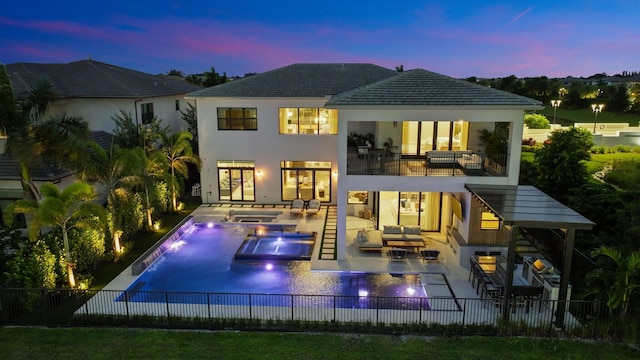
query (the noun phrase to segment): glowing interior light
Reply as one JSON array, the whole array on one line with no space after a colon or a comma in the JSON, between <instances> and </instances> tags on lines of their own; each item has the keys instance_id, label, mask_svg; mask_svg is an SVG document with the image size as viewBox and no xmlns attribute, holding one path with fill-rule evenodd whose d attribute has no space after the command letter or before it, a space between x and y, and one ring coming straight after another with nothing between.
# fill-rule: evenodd
<instances>
[{"instance_id":1,"label":"glowing interior light","mask_svg":"<svg viewBox=\"0 0 640 360\"><path fill-rule=\"evenodd\" d=\"M414 295L416 291L416 290L411 287L408 287L407 289L407 293L410 295Z\"/></svg>"},{"instance_id":2,"label":"glowing interior light","mask_svg":"<svg viewBox=\"0 0 640 360\"><path fill-rule=\"evenodd\" d=\"M362 297L367 297L369 294L367 290L361 289L359 291L359 296Z\"/></svg>"},{"instance_id":3,"label":"glowing interior light","mask_svg":"<svg viewBox=\"0 0 640 360\"><path fill-rule=\"evenodd\" d=\"M265 268L267 269L265 270L271 270L273 269L273 265L271 263L267 263L269 264L266 264Z\"/></svg>"},{"instance_id":4,"label":"glowing interior light","mask_svg":"<svg viewBox=\"0 0 640 360\"><path fill-rule=\"evenodd\" d=\"M211 222L210 221L207 225L208 228L212 228L213 227L213 223Z\"/></svg>"}]
</instances>

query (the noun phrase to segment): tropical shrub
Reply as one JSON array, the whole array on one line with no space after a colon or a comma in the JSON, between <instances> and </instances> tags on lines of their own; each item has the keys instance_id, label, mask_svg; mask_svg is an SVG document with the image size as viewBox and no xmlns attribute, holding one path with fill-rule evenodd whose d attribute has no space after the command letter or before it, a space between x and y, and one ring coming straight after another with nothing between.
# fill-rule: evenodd
<instances>
[{"instance_id":1,"label":"tropical shrub","mask_svg":"<svg viewBox=\"0 0 640 360\"><path fill-rule=\"evenodd\" d=\"M549 129L550 127L550 123L546 117L547 116L545 116L541 114L525 114L524 119L525 126L526 124L529 129Z\"/></svg>"}]
</instances>

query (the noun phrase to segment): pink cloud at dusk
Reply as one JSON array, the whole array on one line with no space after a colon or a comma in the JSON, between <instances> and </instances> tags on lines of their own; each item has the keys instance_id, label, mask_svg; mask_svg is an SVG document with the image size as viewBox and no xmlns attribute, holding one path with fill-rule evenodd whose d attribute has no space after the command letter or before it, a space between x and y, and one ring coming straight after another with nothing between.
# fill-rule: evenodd
<instances>
[{"instance_id":1,"label":"pink cloud at dusk","mask_svg":"<svg viewBox=\"0 0 640 360\"><path fill-rule=\"evenodd\" d=\"M51 11L32 12L13 8L0 17L0 61L6 63L22 61L35 62L70 62L91 55L94 59L151 73L160 73L176 68L188 74L206 71L212 66L230 75L242 75L248 72L261 72L296 62L371 62L391 68L401 64L407 69L419 67L457 77L546 76L554 77L587 76L602 72L612 74L626 70L634 71L640 59L639 34L629 26L633 23L629 6L640 9L640 5L624 0L611 1L605 10L594 0L567 0L551 7L538 1L518 1L497 4L462 1L455 6L442 0L419 5L399 3L390 8L375 0L363 4L326 1L306 12L302 3L286 11L261 3L215 4L194 0L188 4L179 1L150 8L144 6L148 1L142 0L119 7L106 5L102 8L57 9L69 5L42 3Z\"/></svg>"}]
</instances>

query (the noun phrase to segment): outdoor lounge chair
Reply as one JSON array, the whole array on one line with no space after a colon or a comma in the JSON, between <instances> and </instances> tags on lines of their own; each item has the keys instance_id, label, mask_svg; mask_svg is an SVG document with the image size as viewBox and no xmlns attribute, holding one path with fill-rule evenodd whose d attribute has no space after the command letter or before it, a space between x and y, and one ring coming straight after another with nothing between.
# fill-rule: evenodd
<instances>
[{"instance_id":1,"label":"outdoor lounge chair","mask_svg":"<svg viewBox=\"0 0 640 360\"><path fill-rule=\"evenodd\" d=\"M315 215L319 212L321 204L320 200L316 199L310 199L306 210L306 214L309 215Z\"/></svg>"},{"instance_id":2,"label":"outdoor lounge chair","mask_svg":"<svg viewBox=\"0 0 640 360\"><path fill-rule=\"evenodd\" d=\"M304 201L301 199L294 199L291 204L290 209L290 214L295 215L301 215L304 210Z\"/></svg>"},{"instance_id":3,"label":"outdoor lounge chair","mask_svg":"<svg viewBox=\"0 0 640 360\"><path fill-rule=\"evenodd\" d=\"M399 248L391 248L387 253L388 256L390 261L406 261L407 258L408 250Z\"/></svg>"}]
</instances>

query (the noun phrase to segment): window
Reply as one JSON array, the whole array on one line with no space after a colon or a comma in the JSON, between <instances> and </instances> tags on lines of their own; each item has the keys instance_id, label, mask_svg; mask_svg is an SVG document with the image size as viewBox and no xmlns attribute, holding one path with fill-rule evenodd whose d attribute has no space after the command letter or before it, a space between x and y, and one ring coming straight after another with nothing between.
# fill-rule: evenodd
<instances>
[{"instance_id":1,"label":"window","mask_svg":"<svg viewBox=\"0 0 640 360\"><path fill-rule=\"evenodd\" d=\"M316 134L337 134L338 130L338 114L337 110L318 108L280 108L279 112L280 134L307 134L311 135Z\"/></svg>"},{"instance_id":2,"label":"window","mask_svg":"<svg viewBox=\"0 0 640 360\"><path fill-rule=\"evenodd\" d=\"M331 199L331 162L303 161L281 161L282 183L282 197L283 201L293 200L299 198L304 200L317 199L323 202L329 202Z\"/></svg>"},{"instance_id":3,"label":"window","mask_svg":"<svg viewBox=\"0 0 640 360\"><path fill-rule=\"evenodd\" d=\"M442 193L438 192L403 192L381 191L377 202L379 209L378 214L378 225L381 229L384 225L405 225L412 226L419 225L423 231L440 231L442 200Z\"/></svg>"},{"instance_id":4,"label":"window","mask_svg":"<svg viewBox=\"0 0 640 360\"><path fill-rule=\"evenodd\" d=\"M146 125L147 124L151 123L154 117L154 114L153 103L142 103L144 104L140 104L141 110L141 114L142 124Z\"/></svg>"},{"instance_id":5,"label":"window","mask_svg":"<svg viewBox=\"0 0 640 360\"><path fill-rule=\"evenodd\" d=\"M500 221L498 217L493 213L488 211L483 211L482 213L481 224L481 229L484 230L499 230L500 228Z\"/></svg>"},{"instance_id":6,"label":"window","mask_svg":"<svg viewBox=\"0 0 640 360\"><path fill-rule=\"evenodd\" d=\"M230 201L255 201L255 173L254 175L255 166L253 161L217 161L218 175L219 199Z\"/></svg>"},{"instance_id":7,"label":"window","mask_svg":"<svg viewBox=\"0 0 640 360\"><path fill-rule=\"evenodd\" d=\"M405 121L402 125L402 154L409 155L423 154L427 151L434 150L467 150L469 134L469 122L460 120L461 121Z\"/></svg>"},{"instance_id":8,"label":"window","mask_svg":"<svg viewBox=\"0 0 640 360\"><path fill-rule=\"evenodd\" d=\"M218 126L218 130L257 130L257 108L217 108Z\"/></svg>"}]
</instances>

